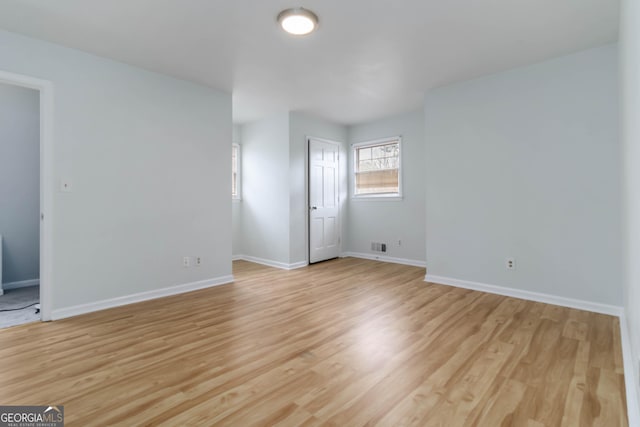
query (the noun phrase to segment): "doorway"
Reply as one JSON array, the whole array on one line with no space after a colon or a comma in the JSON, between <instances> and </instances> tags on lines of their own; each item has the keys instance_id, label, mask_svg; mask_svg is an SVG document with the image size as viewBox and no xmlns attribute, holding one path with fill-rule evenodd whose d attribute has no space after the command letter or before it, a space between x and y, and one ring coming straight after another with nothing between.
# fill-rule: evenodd
<instances>
[{"instance_id":1,"label":"doorway","mask_svg":"<svg viewBox=\"0 0 640 427\"><path fill-rule=\"evenodd\" d=\"M0 328L8 327L40 320L38 307L39 301L39 223L40 211L39 200L40 196L39 179L40 172L39 153L40 142L39 129L40 114L39 95L38 90L0 83L0 252L3 260L0 266Z\"/></svg>"},{"instance_id":2,"label":"doorway","mask_svg":"<svg viewBox=\"0 0 640 427\"><path fill-rule=\"evenodd\" d=\"M340 145L335 142L313 138L308 138L308 183L309 217L309 264L339 257L340 253L340 219L339 196L339 159Z\"/></svg>"},{"instance_id":3,"label":"doorway","mask_svg":"<svg viewBox=\"0 0 640 427\"><path fill-rule=\"evenodd\" d=\"M8 296L13 293L17 303L28 303L37 297L39 306L39 312L34 320L48 321L52 319L52 303L51 299L52 281L52 264L51 260L52 248L52 220L51 216L52 212L53 186L52 187L53 131L52 123L53 117L53 86L51 82L27 76L7 72L0 70L0 84L9 86L18 89L34 90L39 109L37 140L35 151L36 158L34 167L39 174L36 178L37 198L33 203L34 229L38 258L37 262L38 279L31 278L24 280L12 280L6 291ZM16 192L20 191L21 182L15 180ZM39 289L32 288L37 282ZM31 307L35 313L36 307ZM2 282L8 281L2 278Z\"/></svg>"}]
</instances>

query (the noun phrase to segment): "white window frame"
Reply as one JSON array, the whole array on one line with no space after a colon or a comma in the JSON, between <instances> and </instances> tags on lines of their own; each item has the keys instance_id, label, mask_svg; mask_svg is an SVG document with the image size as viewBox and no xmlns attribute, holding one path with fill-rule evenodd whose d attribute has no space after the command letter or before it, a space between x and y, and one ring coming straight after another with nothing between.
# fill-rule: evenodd
<instances>
[{"instance_id":1,"label":"white window frame","mask_svg":"<svg viewBox=\"0 0 640 427\"><path fill-rule=\"evenodd\" d=\"M233 159L233 150L236 149L236 194L232 194L232 200L236 200L238 201L242 199L241 195L242 191L242 175L241 171L242 169L241 152L241 148L240 144L236 143L232 143L232 161ZM233 167L232 172L233 174Z\"/></svg>"},{"instance_id":2,"label":"white window frame","mask_svg":"<svg viewBox=\"0 0 640 427\"><path fill-rule=\"evenodd\" d=\"M398 135L398 136L389 137L355 143L351 145L352 169L350 172L351 188L351 197L355 200L402 200L403 196L403 185L402 181L403 169L402 142L402 136ZM382 193L378 194L374 193L370 194L356 194L356 179L357 161L356 150L368 146L379 145L396 142L398 143L398 160L399 164L398 169L398 193Z\"/></svg>"}]
</instances>

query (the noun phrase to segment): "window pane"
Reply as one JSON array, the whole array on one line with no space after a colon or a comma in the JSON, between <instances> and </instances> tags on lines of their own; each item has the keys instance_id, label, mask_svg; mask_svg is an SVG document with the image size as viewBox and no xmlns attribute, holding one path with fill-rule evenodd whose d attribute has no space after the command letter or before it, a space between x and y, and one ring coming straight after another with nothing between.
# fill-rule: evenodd
<instances>
[{"instance_id":1,"label":"window pane","mask_svg":"<svg viewBox=\"0 0 640 427\"><path fill-rule=\"evenodd\" d=\"M398 179L398 169L393 170L389 170L375 171L356 173L356 194L391 194L399 192Z\"/></svg>"},{"instance_id":2,"label":"window pane","mask_svg":"<svg viewBox=\"0 0 640 427\"><path fill-rule=\"evenodd\" d=\"M236 196L237 194L237 173L233 172L232 175L232 196Z\"/></svg>"},{"instance_id":3,"label":"window pane","mask_svg":"<svg viewBox=\"0 0 640 427\"><path fill-rule=\"evenodd\" d=\"M377 159L385 156L386 153L385 152L384 146L375 146L377 147L372 147L372 157Z\"/></svg>"},{"instance_id":4,"label":"window pane","mask_svg":"<svg viewBox=\"0 0 640 427\"><path fill-rule=\"evenodd\" d=\"M238 176L238 148L236 145L232 145L232 197L237 197L238 195L237 174Z\"/></svg>"},{"instance_id":5,"label":"window pane","mask_svg":"<svg viewBox=\"0 0 640 427\"><path fill-rule=\"evenodd\" d=\"M359 167L358 170L361 171L370 171L376 169L374 165L374 161L372 160L364 160L359 163Z\"/></svg>"},{"instance_id":6,"label":"window pane","mask_svg":"<svg viewBox=\"0 0 640 427\"><path fill-rule=\"evenodd\" d=\"M371 159L371 148L362 148L358 150L359 156L359 160L366 160Z\"/></svg>"},{"instance_id":7,"label":"window pane","mask_svg":"<svg viewBox=\"0 0 640 427\"><path fill-rule=\"evenodd\" d=\"M399 141L393 141L388 143L357 147L355 149L355 195L372 194L399 194Z\"/></svg>"}]
</instances>

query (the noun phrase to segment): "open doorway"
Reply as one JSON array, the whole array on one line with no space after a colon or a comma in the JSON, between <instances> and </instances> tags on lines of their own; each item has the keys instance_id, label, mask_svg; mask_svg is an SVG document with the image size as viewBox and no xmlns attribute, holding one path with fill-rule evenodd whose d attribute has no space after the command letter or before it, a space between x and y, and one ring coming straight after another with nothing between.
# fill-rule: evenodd
<instances>
[{"instance_id":1,"label":"open doorway","mask_svg":"<svg viewBox=\"0 0 640 427\"><path fill-rule=\"evenodd\" d=\"M40 320L39 307L39 293L40 273L39 264L40 248L39 233L40 211L40 111L39 90L14 85L0 84L0 207L0 252L2 261L0 265L0 328L8 327Z\"/></svg>"},{"instance_id":2,"label":"open doorway","mask_svg":"<svg viewBox=\"0 0 640 427\"><path fill-rule=\"evenodd\" d=\"M51 320L51 219L52 189L51 185L52 141L52 85L47 81L0 71L0 261L0 328L41 320Z\"/></svg>"}]
</instances>

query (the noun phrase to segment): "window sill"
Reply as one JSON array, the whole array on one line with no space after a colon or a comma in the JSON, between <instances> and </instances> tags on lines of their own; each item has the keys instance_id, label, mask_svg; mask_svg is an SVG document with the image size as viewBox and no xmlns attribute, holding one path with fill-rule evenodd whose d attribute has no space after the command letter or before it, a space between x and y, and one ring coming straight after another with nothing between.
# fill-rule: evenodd
<instances>
[{"instance_id":1,"label":"window sill","mask_svg":"<svg viewBox=\"0 0 640 427\"><path fill-rule=\"evenodd\" d=\"M354 201L401 201L403 200L403 196L399 195L392 195L388 196L353 196L350 198Z\"/></svg>"}]
</instances>

